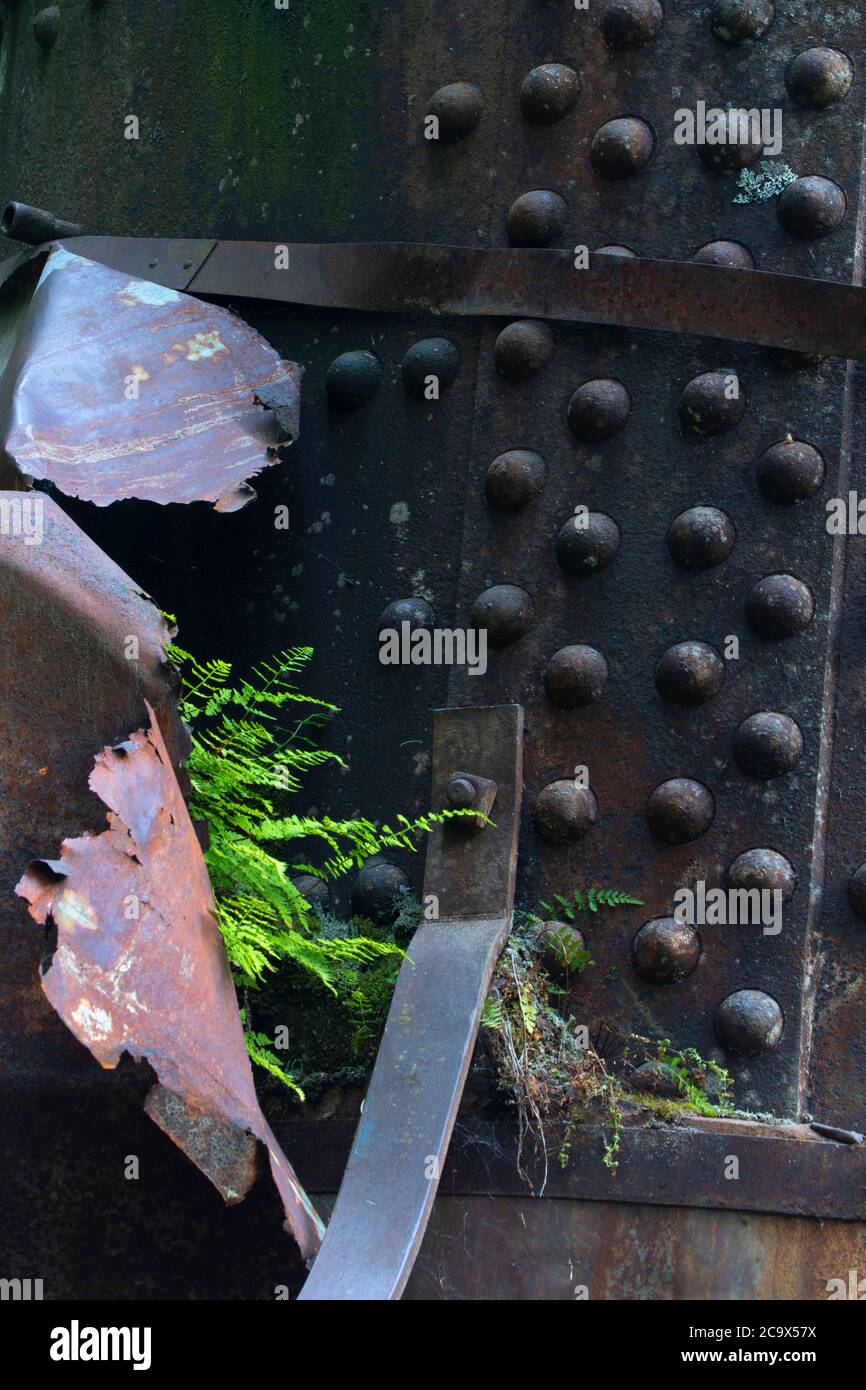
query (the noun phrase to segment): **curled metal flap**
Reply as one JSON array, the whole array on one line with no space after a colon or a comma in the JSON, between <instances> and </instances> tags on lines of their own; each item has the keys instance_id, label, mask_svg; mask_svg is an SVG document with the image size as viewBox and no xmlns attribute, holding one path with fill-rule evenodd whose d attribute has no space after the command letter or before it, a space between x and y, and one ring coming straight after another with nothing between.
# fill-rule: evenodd
<instances>
[{"instance_id":1,"label":"curled metal flap","mask_svg":"<svg viewBox=\"0 0 866 1390\"><path fill-rule=\"evenodd\" d=\"M277 446L298 436L301 367L286 361L244 322L228 311L161 285L135 278L52 245L28 305L16 324L17 336L0 383L0 438L4 486L15 486L18 479L51 481L61 491L102 506L127 497L162 503L208 500L220 511L235 511L256 495L245 480L278 461ZM275 393L280 402L279 417L264 406Z\"/></svg>"},{"instance_id":2,"label":"curled metal flap","mask_svg":"<svg viewBox=\"0 0 866 1390\"><path fill-rule=\"evenodd\" d=\"M161 1083L148 1097L147 1111L216 1185L228 1202L242 1199L255 1177L254 1155L243 1137L251 1133L265 1145L290 1229L307 1259L317 1250L324 1229L259 1108L230 973L217 923L207 870L159 728L149 704L150 728L97 755L88 784L109 808L107 831L64 841L59 861L34 860L16 887L36 921L56 926L56 947L42 978L42 988L58 1014L103 1067L116 1067L124 1050L151 1063Z\"/></svg>"}]
</instances>

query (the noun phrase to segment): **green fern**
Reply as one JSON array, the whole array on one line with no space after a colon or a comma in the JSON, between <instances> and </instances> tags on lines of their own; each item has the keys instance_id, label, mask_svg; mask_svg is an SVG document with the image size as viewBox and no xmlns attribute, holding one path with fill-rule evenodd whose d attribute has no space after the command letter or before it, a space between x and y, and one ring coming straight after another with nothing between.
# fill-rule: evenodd
<instances>
[{"instance_id":1,"label":"green fern","mask_svg":"<svg viewBox=\"0 0 866 1390\"><path fill-rule=\"evenodd\" d=\"M343 820L287 813L286 798L300 790L305 772L324 764L346 765L336 753L318 746L316 734L338 710L334 705L298 691L292 678L305 667L313 652L309 647L287 649L252 670L251 677L232 686L230 664L218 659L202 662L174 643L166 649L181 678L180 710L192 733L188 765L190 814L207 825L209 842L205 857L214 893L217 917L237 985L253 991L283 962L292 961L336 995L344 978L385 955L401 960L404 952L392 941L324 934L317 914L292 882L290 874L310 873L331 880L386 849L415 849L415 838L461 812L428 813L411 820L400 814L394 827L362 819ZM277 1059L267 1038L254 1031L247 1009L243 1014L248 1050L253 1061L292 1089L299 1089ZM303 851L304 861L287 866L280 854L289 850ZM305 861L310 857L323 859L318 868Z\"/></svg>"},{"instance_id":2,"label":"green fern","mask_svg":"<svg viewBox=\"0 0 866 1390\"><path fill-rule=\"evenodd\" d=\"M553 904L541 900L540 907L551 916L560 916L574 924L577 914L588 911L593 914L606 907L611 908L630 905L643 906L642 900L616 889L590 887L585 894L579 889L574 889L570 899L559 893L553 894Z\"/></svg>"},{"instance_id":3,"label":"green fern","mask_svg":"<svg viewBox=\"0 0 866 1390\"><path fill-rule=\"evenodd\" d=\"M481 1026L497 1031L501 1031L503 1026L503 1014L501 1002L488 997L484 1002L481 1021Z\"/></svg>"}]
</instances>

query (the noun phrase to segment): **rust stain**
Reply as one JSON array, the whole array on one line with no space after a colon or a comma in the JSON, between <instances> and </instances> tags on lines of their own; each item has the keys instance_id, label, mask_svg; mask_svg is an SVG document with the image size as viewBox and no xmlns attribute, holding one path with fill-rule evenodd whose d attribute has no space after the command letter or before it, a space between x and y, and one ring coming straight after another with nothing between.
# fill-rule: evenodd
<instances>
[{"instance_id":1,"label":"rust stain","mask_svg":"<svg viewBox=\"0 0 866 1390\"><path fill-rule=\"evenodd\" d=\"M41 981L45 994L64 1022L103 1067L114 1068L124 1052L149 1062L160 1080L147 1097L146 1111L213 1182L228 1203L242 1200L255 1178L257 1139L265 1146L290 1229L307 1259L317 1251L324 1228L259 1108L230 973L216 919L208 873L158 725L148 703L149 727L97 755L88 784L109 809L107 830L64 841L59 861L34 860L16 887L36 921L56 927L56 945Z\"/></svg>"},{"instance_id":2,"label":"rust stain","mask_svg":"<svg viewBox=\"0 0 866 1390\"><path fill-rule=\"evenodd\" d=\"M0 383L0 484L11 487L36 480L50 481L65 493L103 506L125 497L161 503L208 500L220 511L235 511L256 496L246 480L278 461L278 447L297 437L302 368L284 361L255 331L230 312L174 290L124 274L55 246L49 249L31 297L17 324L17 340Z\"/></svg>"}]
</instances>

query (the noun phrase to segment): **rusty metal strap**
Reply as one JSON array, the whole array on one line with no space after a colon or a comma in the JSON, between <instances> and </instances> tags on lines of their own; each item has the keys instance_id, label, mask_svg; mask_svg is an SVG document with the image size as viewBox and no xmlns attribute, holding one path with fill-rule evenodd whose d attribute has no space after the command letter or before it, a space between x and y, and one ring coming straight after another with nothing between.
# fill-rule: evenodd
<instances>
[{"instance_id":1,"label":"rusty metal strap","mask_svg":"<svg viewBox=\"0 0 866 1390\"><path fill-rule=\"evenodd\" d=\"M198 295L249 297L315 307L381 312L542 318L691 334L852 359L866 359L866 289L840 282L693 263L592 255L588 269L576 269L571 251L530 249L479 249L423 244L302 244L258 242L147 241L145 257L142 239L84 236L65 243L78 254Z\"/></svg>"},{"instance_id":2,"label":"rusty metal strap","mask_svg":"<svg viewBox=\"0 0 866 1390\"><path fill-rule=\"evenodd\" d=\"M447 826L432 837L425 870L424 903L438 906L439 920L425 921L416 933L401 970L349 1161L322 1246L300 1298L307 1300L383 1301L399 1298L409 1276L429 1218L462 1093L493 968L507 936L512 912L522 778L523 710L517 705L436 711L433 753L433 805L439 805L455 768L469 768L498 784L492 824L480 830Z\"/></svg>"}]
</instances>

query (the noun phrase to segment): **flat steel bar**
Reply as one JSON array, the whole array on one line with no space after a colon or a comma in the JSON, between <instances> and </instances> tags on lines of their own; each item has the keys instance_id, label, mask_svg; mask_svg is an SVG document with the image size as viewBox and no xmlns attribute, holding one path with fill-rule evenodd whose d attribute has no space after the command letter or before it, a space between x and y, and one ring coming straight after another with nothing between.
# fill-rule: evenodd
<instances>
[{"instance_id":1,"label":"flat steel bar","mask_svg":"<svg viewBox=\"0 0 866 1390\"><path fill-rule=\"evenodd\" d=\"M587 269L576 269L572 252L548 249L484 249L408 243L348 244L282 243L279 258L273 242L198 242L173 241L164 243L172 252L155 268L153 278L198 295L251 297L307 306L380 312L539 318L696 335L852 359L866 359L866 289L848 283L687 262L591 255ZM65 242L75 253L144 275L140 241L134 238L80 237ZM191 275L185 264L201 255L209 247L200 269ZM159 259L159 241L148 239L148 260Z\"/></svg>"},{"instance_id":2,"label":"flat steel bar","mask_svg":"<svg viewBox=\"0 0 866 1390\"><path fill-rule=\"evenodd\" d=\"M491 824L478 831L449 825L433 834L425 868L424 899L438 901L439 920L424 922L414 937L401 970L349 1161L323 1243L300 1298L323 1301L385 1301L399 1298L408 1279L430 1215L460 1101L493 968L507 936L512 914L522 780L523 709L519 705L439 710L434 716L433 805L439 806L455 767L465 767L498 783Z\"/></svg>"}]
</instances>

